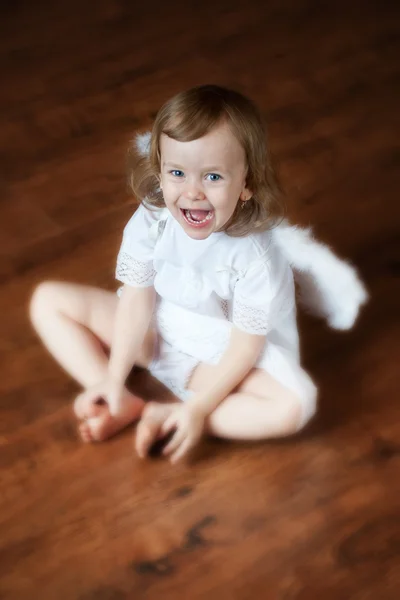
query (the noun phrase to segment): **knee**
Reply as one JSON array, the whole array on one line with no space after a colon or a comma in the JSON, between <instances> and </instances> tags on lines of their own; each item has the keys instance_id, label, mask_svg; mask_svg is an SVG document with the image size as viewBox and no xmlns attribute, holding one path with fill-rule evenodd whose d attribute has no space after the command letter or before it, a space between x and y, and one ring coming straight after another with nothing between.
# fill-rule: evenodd
<instances>
[{"instance_id":1,"label":"knee","mask_svg":"<svg viewBox=\"0 0 400 600\"><path fill-rule=\"evenodd\" d=\"M57 304L56 300L59 283L50 281L46 281L39 284L34 290L30 300L29 311L30 318L33 325L37 325L43 317L47 317L56 310Z\"/></svg>"},{"instance_id":2,"label":"knee","mask_svg":"<svg viewBox=\"0 0 400 600\"><path fill-rule=\"evenodd\" d=\"M313 389L310 389L304 398L293 403L288 410L288 423L291 435L292 434L299 432L312 420L316 413L317 409L317 389L313 384Z\"/></svg>"},{"instance_id":3,"label":"knee","mask_svg":"<svg viewBox=\"0 0 400 600\"><path fill-rule=\"evenodd\" d=\"M301 402L297 400L293 400L284 407L282 407L283 411L282 426L283 431L283 435L289 436L294 434L299 431L302 427L302 421L303 413L302 406Z\"/></svg>"}]
</instances>

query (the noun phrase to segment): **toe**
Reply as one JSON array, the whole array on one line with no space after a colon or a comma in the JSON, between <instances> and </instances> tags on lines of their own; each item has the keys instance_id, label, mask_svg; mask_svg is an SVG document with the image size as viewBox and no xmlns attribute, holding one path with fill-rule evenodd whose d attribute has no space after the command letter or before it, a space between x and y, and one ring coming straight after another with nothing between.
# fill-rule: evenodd
<instances>
[{"instance_id":1,"label":"toe","mask_svg":"<svg viewBox=\"0 0 400 600\"><path fill-rule=\"evenodd\" d=\"M82 422L79 426L78 428L80 436L83 442L88 443L92 442L93 440L91 433L90 427L86 422Z\"/></svg>"},{"instance_id":2,"label":"toe","mask_svg":"<svg viewBox=\"0 0 400 600\"><path fill-rule=\"evenodd\" d=\"M168 405L163 405L155 403L149 403L143 412L142 418L137 427L135 447L139 457L144 458L148 454L151 447L162 435L162 426L165 420L171 411L171 407Z\"/></svg>"},{"instance_id":3,"label":"toe","mask_svg":"<svg viewBox=\"0 0 400 600\"><path fill-rule=\"evenodd\" d=\"M83 420L85 417L85 408L84 393L77 395L73 405L73 409L75 414L78 419Z\"/></svg>"},{"instance_id":4,"label":"toe","mask_svg":"<svg viewBox=\"0 0 400 600\"><path fill-rule=\"evenodd\" d=\"M108 410L107 404L103 402L93 402L93 397L88 395L87 392L83 392L75 399L73 407L76 417L81 420L97 416Z\"/></svg>"},{"instance_id":5,"label":"toe","mask_svg":"<svg viewBox=\"0 0 400 600\"><path fill-rule=\"evenodd\" d=\"M93 402L93 397L84 392L76 398L74 405L74 410L77 417L81 422L79 426L79 432L83 441L88 442L98 442L103 441L113 436L133 422L137 421L143 409L143 402L140 398L130 395L126 395L121 411L116 415L111 415L106 402Z\"/></svg>"},{"instance_id":6,"label":"toe","mask_svg":"<svg viewBox=\"0 0 400 600\"><path fill-rule=\"evenodd\" d=\"M102 441L109 437L107 434L109 430L109 426L111 421L111 417L106 418L91 418L87 420L88 425L90 428L90 434L93 441Z\"/></svg>"},{"instance_id":7,"label":"toe","mask_svg":"<svg viewBox=\"0 0 400 600\"><path fill-rule=\"evenodd\" d=\"M153 442L157 439L157 435L160 429L154 422L148 421L141 421L137 427L135 447L137 453L140 458L144 458L147 454Z\"/></svg>"},{"instance_id":8,"label":"toe","mask_svg":"<svg viewBox=\"0 0 400 600\"><path fill-rule=\"evenodd\" d=\"M84 442L99 442L103 441L109 437L114 433L113 421L110 417L106 418L98 418L94 417L94 418L87 419L80 424L79 429L81 437Z\"/></svg>"}]
</instances>

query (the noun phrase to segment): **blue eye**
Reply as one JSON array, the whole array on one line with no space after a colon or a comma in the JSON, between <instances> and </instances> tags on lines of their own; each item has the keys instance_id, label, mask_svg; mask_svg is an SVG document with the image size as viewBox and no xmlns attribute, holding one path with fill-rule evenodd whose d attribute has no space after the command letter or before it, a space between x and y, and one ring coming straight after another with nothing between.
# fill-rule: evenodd
<instances>
[{"instance_id":1,"label":"blue eye","mask_svg":"<svg viewBox=\"0 0 400 600\"><path fill-rule=\"evenodd\" d=\"M179 178L183 176L184 175L183 171L182 171L178 169L174 169L169 172L175 177L179 177Z\"/></svg>"},{"instance_id":2,"label":"blue eye","mask_svg":"<svg viewBox=\"0 0 400 600\"><path fill-rule=\"evenodd\" d=\"M220 180L221 178L222 180L221 176L215 173L210 173L206 176L208 177L210 181L215 182Z\"/></svg>"}]
</instances>

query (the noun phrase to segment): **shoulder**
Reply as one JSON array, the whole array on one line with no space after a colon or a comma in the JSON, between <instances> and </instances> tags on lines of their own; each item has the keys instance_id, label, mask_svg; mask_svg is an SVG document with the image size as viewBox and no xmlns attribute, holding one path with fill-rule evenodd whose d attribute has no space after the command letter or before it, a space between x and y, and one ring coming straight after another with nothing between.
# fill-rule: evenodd
<instances>
[{"instance_id":1,"label":"shoulder","mask_svg":"<svg viewBox=\"0 0 400 600\"><path fill-rule=\"evenodd\" d=\"M255 293L258 288L263 289L263 295L266 296L265 290L268 289L268 293L273 297L285 293L293 286L293 275L292 268L285 254L280 246L274 238L274 229L251 235L244 239L247 241L247 245L242 247L247 251L242 253L247 259L244 264L243 258L241 257L241 267L238 273L238 279L248 288L246 293Z\"/></svg>"},{"instance_id":2,"label":"shoulder","mask_svg":"<svg viewBox=\"0 0 400 600\"><path fill-rule=\"evenodd\" d=\"M121 249L122 252L134 257L139 257L143 260L152 260L155 245L159 236L160 228L162 227L163 209L154 209L142 203L136 210L124 228Z\"/></svg>"},{"instance_id":3,"label":"shoulder","mask_svg":"<svg viewBox=\"0 0 400 600\"><path fill-rule=\"evenodd\" d=\"M226 245L228 261L233 268L240 273L244 273L258 265L266 269L271 257L272 238L270 230L268 231L252 234L244 237L233 237L226 235L223 237L225 247Z\"/></svg>"},{"instance_id":4,"label":"shoulder","mask_svg":"<svg viewBox=\"0 0 400 600\"><path fill-rule=\"evenodd\" d=\"M138 207L125 226L123 236L125 240L134 239L139 240L137 239L145 240L149 243L155 243L165 222L167 209L163 208L157 208L149 206L142 202Z\"/></svg>"},{"instance_id":5,"label":"shoulder","mask_svg":"<svg viewBox=\"0 0 400 600\"><path fill-rule=\"evenodd\" d=\"M160 220L163 216L165 209L153 207L149 205L144 202L141 202L132 215L125 227L125 230L128 231L133 228L136 228L137 225L146 225L149 227L154 223Z\"/></svg>"}]
</instances>

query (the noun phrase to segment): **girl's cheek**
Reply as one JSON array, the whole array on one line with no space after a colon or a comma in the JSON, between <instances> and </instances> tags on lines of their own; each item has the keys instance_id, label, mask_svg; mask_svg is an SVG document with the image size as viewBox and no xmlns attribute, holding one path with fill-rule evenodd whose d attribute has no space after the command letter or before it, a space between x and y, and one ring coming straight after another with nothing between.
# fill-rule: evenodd
<instances>
[{"instance_id":1,"label":"girl's cheek","mask_svg":"<svg viewBox=\"0 0 400 600\"><path fill-rule=\"evenodd\" d=\"M215 190L213 196L212 194L214 204L219 207L223 207L226 203L228 198L229 198L229 195L226 189L220 189L219 191Z\"/></svg>"},{"instance_id":2,"label":"girl's cheek","mask_svg":"<svg viewBox=\"0 0 400 600\"><path fill-rule=\"evenodd\" d=\"M167 181L168 182L164 182L163 189L164 195L171 196L171 194L173 194L174 187L171 183Z\"/></svg>"}]
</instances>

